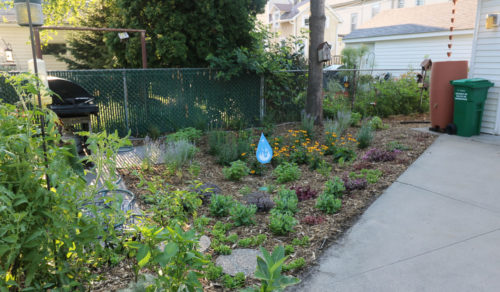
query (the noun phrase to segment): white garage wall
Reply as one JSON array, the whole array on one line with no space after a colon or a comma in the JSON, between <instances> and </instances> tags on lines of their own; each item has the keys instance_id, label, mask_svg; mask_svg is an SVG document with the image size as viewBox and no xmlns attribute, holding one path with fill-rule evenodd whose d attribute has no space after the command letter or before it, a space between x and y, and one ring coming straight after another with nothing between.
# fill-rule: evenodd
<instances>
[{"instance_id":1,"label":"white garage wall","mask_svg":"<svg viewBox=\"0 0 500 292\"><path fill-rule=\"evenodd\" d=\"M448 44L449 41L447 36L443 36L422 38L394 40L380 41L375 42L374 50L375 56L375 69L402 69L407 68L420 71L420 64L424 58L431 58L433 62L437 61L456 60L465 60L469 61L471 56L473 34L466 35L457 35L453 37L452 45L452 54L451 58L447 58Z\"/></svg>"},{"instance_id":2,"label":"white garage wall","mask_svg":"<svg viewBox=\"0 0 500 292\"><path fill-rule=\"evenodd\" d=\"M499 102L500 96L500 28L485 29L485 24L486 14L491 13L500 13L500 0L480 0L479 3L474 44L473 47L473 53L470 75L471 78L485 78L495 83L495 86L489 90L484 112L481 131L487 133L500 135L500 106Z\"/></svg>"}]
</instances>

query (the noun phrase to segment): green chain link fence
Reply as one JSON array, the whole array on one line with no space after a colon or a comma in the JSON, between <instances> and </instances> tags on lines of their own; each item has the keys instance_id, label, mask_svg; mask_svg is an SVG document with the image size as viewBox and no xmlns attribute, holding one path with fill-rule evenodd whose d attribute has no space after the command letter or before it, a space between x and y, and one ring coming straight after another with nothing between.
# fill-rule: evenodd
<instances>
[{"instance_id":1,"label":"green chain link fence","mask_svg":"<svg viewBox=\"0 0 500 292\"><path fill-rule=\"evenodd\" d=\"M117 130L120 135L124 135L130 130L133 136L144 136L153 131L158 133L171 132L184 127L195 127L205 129L209 127L219 127L236 128L253 126L259 123L261 116L261 80L259 76L250 74L241 76L228 81L218 80L214 78L217 72L209 69L124 69L122 70L86 70L64 71L50 71L47 75L68 79L80 85L95 97L95 101L99 108L99 122L92 116L92 127L94 131L106 130L111 131ZM2 82L0 86L0 98L12 103L18 99L11 87Z\"/></svg>"}]
</instances>

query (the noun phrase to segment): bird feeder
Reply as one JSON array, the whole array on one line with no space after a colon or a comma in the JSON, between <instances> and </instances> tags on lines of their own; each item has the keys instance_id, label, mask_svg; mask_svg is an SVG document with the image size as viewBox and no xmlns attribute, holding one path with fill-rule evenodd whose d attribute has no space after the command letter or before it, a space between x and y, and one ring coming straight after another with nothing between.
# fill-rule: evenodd
<instances>
[{"instance_id":1,"label":"bird feeder","mask_svg":"<svg viewBox=\"0 0 500 292\"><path fill-rule=\"evenodd\" d=\"M44 22L42 9L41 0L29 0L31 1L21 0L14 0L14 5L16 13L17 23L21 26L29 26L28 7L28 1L29 5L31 15L32 25L35 26L42 26Z\"/></svg>"},{"instance_id":2,"label":"bird feeder","mask_svg":"<svg viewBox=\"0 0 500 292\"><path fill-rule=\"evenodd\" d=\"M331 60L331 46L326 42L322 42L318 47L318 61L321 62L326 62Z\"/></svg>"}]
</instances>

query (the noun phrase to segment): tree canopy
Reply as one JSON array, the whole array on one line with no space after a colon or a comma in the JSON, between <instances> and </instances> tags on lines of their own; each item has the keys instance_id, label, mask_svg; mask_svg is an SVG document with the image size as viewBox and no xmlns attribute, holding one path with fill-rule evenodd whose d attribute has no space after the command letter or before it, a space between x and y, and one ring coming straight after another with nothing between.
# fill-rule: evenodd
<instances>
[{"instance_id":1,"label":"tree canopy","mask_svg":"<svg viewBox=\"0 0 500 292\"><path fill-rule=\"evenodd\" d=\"M251 47L255 39L252 35L252 31L255 27L255 15L261 11L265 5L266 0L208 0L194 1L172 0L167 1L161 0L95 0L93 5L89 5L88 12L79 16L79 25L88 26L145 29L147 38L148 67L204 67L208 66L207 55L227 55L240 48ZM116 33L102 33L90 32L77 35L70 40L70 50L77 62L68 61L72 68L109 68L113 67L132 68L138 68L142 66L141 56L140 33L130 33L130 39L121 42Z\"/></svg>"}]
</instances>

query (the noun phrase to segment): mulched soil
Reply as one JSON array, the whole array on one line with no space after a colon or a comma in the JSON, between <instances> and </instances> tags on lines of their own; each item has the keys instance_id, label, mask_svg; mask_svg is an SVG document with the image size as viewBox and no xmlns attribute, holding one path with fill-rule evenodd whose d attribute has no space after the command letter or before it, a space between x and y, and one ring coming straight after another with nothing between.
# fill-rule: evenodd
<instances>
[{"instance_id":1,"label":"mulched soil","mask_svg":"<svg viewBox=\"0 0 500 292\"><path fill-rule=\"evenodd\" d=\"M299 202L299 210L294 217L299 221L308 215L321 216L325 218L325 222L313 226L300 223L293 228L297 231L287 236L274 236L268 228L269 214L265 213L258 213L255 218L257 224L247 227L243 226L234 228L228 233L237 233L240 239L259 234L266 234L268 238L264 246L267 250L271 250L277 245L291 244L294 238L306 236L310 237L310 247L295 247L295 253L291 255L287 262L302 256L306 261L306 268L290 273L296 276L302 276L308 268L315 264L324 250L338 239L348 229L352 226L367 207L385 191L407 168L412 162L416 160L435 139L434 135L410 129L429 125L417 122L428 120L427 115L416 115L412 116L398 116L383 120L390 127L377 131L372 145L366 150L357 150L357 158L355 162L342 168L333 163L332 177L335 175L341 177L346 173L363 168L379 169L384 172L377 184L369 184L365 190L355 190L344 194L342 209L335 215L325 215L315 208L315 199ZM202 150L197 154L196 159L201 165L201 171L198 177L190 178L186 171L183 177L171 176L169 183L180 189L185 189L191 184L191 180L195 179L205 183L214 183L222 190L222 194L233 196L241 201L243 196L238 191L245 186L249 187L254 191L263 186L270 184L277 185L271 174L271 169L267 170L263 176L247 176L239 182L233 182L225 180L222 171L222 166L215 163L214 157L206 154L206 141L202 141L199 146ZM130 266L126 264L122 264L106 272L108 279L99 283L98 287L94 285L95 291L111 291L125 287L129 281L133 278ZM401 153L396 160L388 162L365 162L360 159L369 148L375 148L385 149L387 144L392 141L398 141L410 149ZM309 186L320 193L323 189L327 179L315 171L311 171L307 165L303 165L301 179L295 182L287 183L285 187L298 186ZM137 187L138 179L131 174L132 169L122 169L120 171L128 188L139 198L146 192ZM274 134L285 134L290 129L300 129L300 124L289 123L275 127ZM205 291L225 291L221 284L203 281ZM207 206L202 206L198 211L199 215L210 217ZM152 173L156 175L164 173L165 169L161 165L156 167ZM350 128L348 132L355 136L358 128ZM247 285L253 284L255 280L247 279ZM326 156L327 161L331 162L332 157ZM141 208L147 209L147 205L141 204ZM229 218L223 218L222 221L229 222ZM318 141L323 141L322 137L318 137ZM218 256L213 253L213 260ZM406 121L415 122L402 124ZM318 128L316 132L323 132Z\"/></svg>"}]
</instances>

